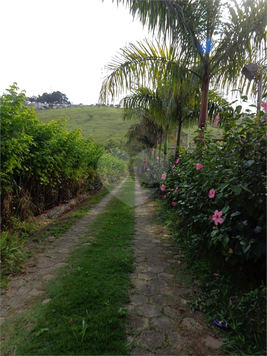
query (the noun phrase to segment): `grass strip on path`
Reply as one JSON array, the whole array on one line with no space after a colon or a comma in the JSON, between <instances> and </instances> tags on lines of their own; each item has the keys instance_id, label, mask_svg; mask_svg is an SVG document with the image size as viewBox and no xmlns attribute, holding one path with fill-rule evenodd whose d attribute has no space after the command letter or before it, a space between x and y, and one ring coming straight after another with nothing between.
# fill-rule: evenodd
<instances>
[{"instance_id":1,"label":"grass strip on path","mask_svg":"<svg viewBox=\"0 0 267 356\"><path fill-rule=\"evenodd\" d=\"M130 176L116 197L112 198L108 204L105 212L99 216L92 226L90 234L94 236L91 245L85 245L74 251L67 267L61 270L61 274L51 280L45 296L43 294L42 299L51 298L50 302L44 305L40 305L6 323L2 335L5 340L2 344L2 352L19 355L125 355L129 353L127 346L125 331L126 314L125 305L128 300L128 289L131 284L129 274L133 269L133 257L131 247L131 241L134 231L134 209L122 202L126 197L134 199L134 181Z\"/></svg>"},{"instance_id":2,"label":"grass strip on path","mask_svg":"<svg viewBox=\"0 0 267 356\"><path fill-rule=\"evenodd\" d=\"M32 221L24 222L24 227L23 231L8 232L5 240L4 237L5 232L2 233L1 242L1 280L0 282L2 290L7 287L9 279L9 274L15 274L20 272L25 261L35 253L35 248L32 246L26 253L25 248L29 242L36 242L36 248L39 248L38 244L44 242L48 237L52 235L58 238L66 232L91 209L103 199L109 192L106 188L103 188L95 194L89 196L87 200L76 208L71 212L55 220L50 221L47 226L44 227L42 222Z\"/></svg>"}]
</instances>

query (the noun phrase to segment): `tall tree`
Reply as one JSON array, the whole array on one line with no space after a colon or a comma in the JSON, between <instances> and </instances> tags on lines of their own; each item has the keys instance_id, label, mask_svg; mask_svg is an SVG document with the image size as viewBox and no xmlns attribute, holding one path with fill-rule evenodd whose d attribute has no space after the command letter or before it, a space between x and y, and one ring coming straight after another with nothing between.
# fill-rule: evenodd
<instances>
[{"instance_id":1,"label":"tall tree","mask_svg":"<svg viewBox=\"0 0 267 356\"><path fill-rule=\"evenodd\" d=\"M125 111L124 119L130 119L135 116L136 113L149 113L150 117L162 128L162 133L164 136L164 154L167 154L168 150L168 136L169 130L177 127L177 132L176 151L175 156L178 156L181 139L181 133L182 125L186 120L191 122L194 121L198 114L197 105L199 108L199 87L193 87L191 84L191 79L185 72L183 76L181 72L180 75L174 82L174 78L169 76L168 79L157 77L156 85L155 89L144 87L140 87L134 90L132 94L123 98L120 103Z\"/></svg>"},{"instance_id":2,"label":"tall tree","mask_svg":"<svg viewBox=\"0 0 267 356\"><path fill-rule=\"evenodd\" d=\"M146 87L139 87L130 93L132 94L123 98L120 103L124 110L124 119L127 120L135 118L140 122L130 127L131 137L133 137L135 133L144 132L143 136L147 142L147 146L156 148L158 144L163 143L163 136L165 133L165 139L164 143L165 151L167 150L167 146L166 142L168 135L169 122L166 119L166 113L165 102L163 98L162 91L158 87L154 90ZM147 138L150 134L151 138Z\"/></svg>"},{"instance_id":3,"label":"tall tree","mask_svg":"<svg viewBox=\"0 0 267 356\"><path fill-rule=\"evenodd\" d=\"M184 65L201 82L201 103L198 127L201 129L205 127L208 109L208 95L211 82L228 86L235 82L244 65L254 60L266 45L267 10L265 0L243 0L241 4L234 0L227 2L220 0L117 0L117 3L122 3L128 6L133 17L138 17L143 24L148 26L153 33L157 33L164 39L168 39L172 45L171 53L179 52L180 65ZM137 76L141 75L147 79L148 74L145 68L148 62L154 62L154 75L162 69L164 63L166 72L173 74L178 69L172 61L166 61L166 53L161 54L154 53L151 45L148 53L142 43L135 46L131 44L122 50L121 57L116 57L108 67L112 72L106 79L103 84L101 95L102 99L107 93L114 95L116 86L127 88L131 87L133 80L136 81ZM142 54L137 55L141 46ZM135 71L135 79L131 73Z\"/></svg>"}]
</instances>

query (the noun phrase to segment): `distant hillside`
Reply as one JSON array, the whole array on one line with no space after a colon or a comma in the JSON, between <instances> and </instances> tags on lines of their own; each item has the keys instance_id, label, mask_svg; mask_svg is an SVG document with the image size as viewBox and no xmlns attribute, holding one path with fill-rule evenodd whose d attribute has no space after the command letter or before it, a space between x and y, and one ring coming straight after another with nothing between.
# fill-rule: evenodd
<instances>
[{"instance_id":1,"label":"distant hillside","mask_svg":"<svg viewBox=\"0 0 267 356\"><path fill-rule=\"evenodd\" d=\"M82 106L80 107L72 107L57 109L37 110L36 113L38 119L46 123L52 120L57 120L64 115L70 117L67 125L67 129L72 130L78 127L82 130L82 135L85 137L93 136L95 140L105 145L110 139L117 141L123 139L128 129L135 121L123 121L123 110L118 108L91 106ZM192 142L197 133L197 124L183 129L183 132L189 134L189 141ZM208 123L208 127L212 130L214 137L218 138L222 138L222 129ZM169 147L170 149L175 147L176 139L176 129L170 132L169 141ZM181 145L187 147L186 137L182 136L182 140Z\"/></svg>"},{"instance_id":2,"label":"distant hillside","mask_svg":"<svg viewBox=\"0 0 267 356\"><path fill-rule=\"evenodd\" d=\"M122 140L128 129L133 123L133 121L123 121L123 110L118 108L84 106L82 107L72 107L59 109L37 110L36 113L38 119L46 123L52 120L57 120L64 115L69 117L67 125L67 129L72 130L76 128L80 128L84 137L94 136L95 140L103 144L107 143L110 139L115 140Z\"/></svg>"}]
</instances>

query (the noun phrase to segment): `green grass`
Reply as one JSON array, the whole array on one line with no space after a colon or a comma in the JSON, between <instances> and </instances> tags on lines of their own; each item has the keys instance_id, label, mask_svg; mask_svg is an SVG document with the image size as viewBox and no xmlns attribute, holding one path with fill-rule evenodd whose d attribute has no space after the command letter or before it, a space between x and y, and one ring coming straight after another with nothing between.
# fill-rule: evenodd
<instances>
[{"instance_id":1,"label":"green grass","mask_svg":"<svg viewBox=\"0 0 267 356\"><path fill-rule=\"evenodd\" d=\"M69 118L67 125L67 130L71 130L78 128L82 130L82 135L87 138L93 136L95 140L105 145L110 139L115 140L122 140L132 122L128 121L123 121L123 110L118 108L100 107L94 107L86 106L84 107L75 107L60 109L36 110L37 118L45 123L47 123L52 120L57 120L64 116L68 116Z\"/></svg>"},{"instance_id":2,"label":"green grass","mask_svg":"<svg viewBox=\"0 0 267 356\"><path fill-rule=\"evenodd\" d=\"M115 141L119 141L123 139L128 129L135 121L123 121L123 109L104 107L94 107L87 106L83 107L76 107L60 109L36 110L37 118L45 123L47 123L52 120L57 120L63 116L68 116L69 118L67 125L67 130L71 130L78 128L82 130L82 135L87 138L88 137L93 136L95 140L103 144L105 144L111 139ZM196 136L197 124L189 127L185 127L181 130L189 135L189 141L192 143L195 136ZM218 127L214 127L214 124L208 122L208 128L212 130L212 135L216 138L222 138L222 129ZM175 147L177 130L175 129L170 133L169 142L169 148ZM183 135L181 145L186 147L186 139Z\"/></svg>"},{"instance_id":3,"label":"green grass","mask_svg":"<svg viewBox=\"0 0 267 356\"><path fill-rule=\"evenodd\" d=\"M133 271L133 259L131 247L131 239L134 232L134 209L113 197L107 207L107 211L99 216L91 228L90 234L95 236L91 245L83 246L74 251L69 263L56 278L51 281L45 295L39 301L48 298L53 298L48 304L44 305L39 304L25 313L15 317L4 324L2 328L2 336L4 340L2 346L2 354L31 355L124 355L129 354L125 331L126 316L125 305L128 300L128 290L131 285L129 273ZM131 195L133 200L134 190L134 181L130 177L123 187L119 196L123 197Z\"/></svg>"}]
</instances>

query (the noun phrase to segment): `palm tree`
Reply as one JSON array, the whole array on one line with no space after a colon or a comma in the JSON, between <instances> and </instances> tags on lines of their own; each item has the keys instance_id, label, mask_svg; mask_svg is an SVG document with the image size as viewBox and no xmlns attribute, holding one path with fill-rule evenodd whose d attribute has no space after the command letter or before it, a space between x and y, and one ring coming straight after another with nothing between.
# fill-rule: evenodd
<instances>
[{"instance_id":1,"label":"palm tree","mask_svg":"<svg viewBox=\"0 0 267 356\"><path fill-rule=\"evenodd\" d=\"M164 155L168 154L167 153L168 147L168 133L169 129L173 124L170 116L168 112L168 102L166 96L166 92L163 87L157 86L155 90L147 87L139 87L131 92L133 93L125 97L121 100L120 104L124 109L125 113L124 115L124 119L132 119L133 117L137 117L141 119L141 123L137 124L131 128L131 132L133 132L133 128L140 128L144 125L147 127L152 128L152 130L147 130L153 132L153 136L158 138L151 147L157 147L158 142L160 144L160 148L163 140L163 134L164 136ZM158 131L158 134L155 133L155 127Z\"/></svg>"},{"instance_id":2,"label":"palm tree","mask_svg":"<svg viewBox=\"0 0 267 356\"><path fill-rule=\"evenodd\" d=\"M132 125L130 127L127 133L127 138L128 136L129 143L137 143L141 144L141 149L146 148L157 148L159 142L161 142L162 138L163 131L161 126L155 122L154 118L147 113L144 112L139 114L138 121Z\"/></svg>"},{"instance_id":3,"label":"palm tree","mask_svg":"<svg viewBox=\"0 0 267 356\"><path fill-rule=\"evenodd\" d=\"M140 87L132 91L132 94L123 98L120 103L124 108L125 112L124 119L131 119L136 112L143 113L147 112L156 121L165 137L164 138L164 157L166 157L168 150L168 136L169 130L174 128L178 125L177 135L176 152L175 156L178 156L181 138L181 130L183 122L195 117L192 113L196 114L195 109L198 96L199 87L193 88L190 82L191 78L184 73L174 80L174 77L169 76L164 78L164 77L157 76L153 83L156 87L155 90L145 87Z\"/></svg>"},{"instance_id":4,"label":"palm tree","mask_svg":"<svg viewBox=\"0 0 267 356\"><path fill-rule=\"evenodd\" d=\"M153 82L153 78L163 73L178 78L181 68L193 74L201 82L201 102L198 126L201 130L205 127L208 109L208 96L210 84L216 85L229 86L235 82L244 65L253 60L262 50L266 45L267 8L264 0L245 0L239 5L237 1L233 0L227 4L221 0L116 0L129 7L132 15L139 18L144 25L146 24L153 33L157 32L165 40L169 39L172 45L163 47L157 41L157 46L153 45L147 41L136 45L132 44L122 49L120 54L106 67L112 72L106 78L102 86L100 97L104 101L109 95L113 97L119 93L119 89L128 89L135 85L143 84L147 81Z\"/></svg>"}]
</instances>

